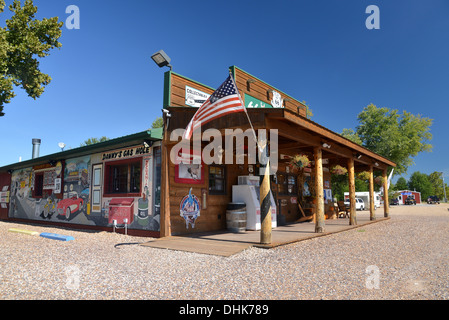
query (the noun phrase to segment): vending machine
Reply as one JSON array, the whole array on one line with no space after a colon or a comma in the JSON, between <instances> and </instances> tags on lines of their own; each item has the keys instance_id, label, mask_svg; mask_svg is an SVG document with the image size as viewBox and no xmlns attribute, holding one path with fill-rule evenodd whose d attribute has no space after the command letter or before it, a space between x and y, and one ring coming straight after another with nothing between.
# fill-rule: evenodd
<instances>
[{"instance_id":1,"label":"vending machine","mask_svg":"<svg viewBox=\"0 0 449 320\"><path fill-rule=\"evenodd\" d=\"M261 230L260 199L260 195L259 176L239 176L238 179L238 185L232 185L232 202L242 202L246 203L247 221L247 230ZM273 196L270 191L271 205L272 228L277 227L276 213L276 204Z\"/></svg>"}]
</instances>

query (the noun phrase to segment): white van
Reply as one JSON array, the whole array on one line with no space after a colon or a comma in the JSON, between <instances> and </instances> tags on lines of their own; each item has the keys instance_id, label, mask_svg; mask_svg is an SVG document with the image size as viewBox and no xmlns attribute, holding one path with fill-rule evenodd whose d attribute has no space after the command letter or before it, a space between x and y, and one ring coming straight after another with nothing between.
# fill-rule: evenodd
<instances>
[{"instance_id":1,"label":"white van","mask_svg":"<svg viewBox=\"0 0 449 320\"><path fill-rule=\"evenodd\" d=\"M364 201L360 198L356 198L356 210L365 210L366 206ZM349 199L346 199L344 200L345 206L349 207L350 205Z\"/></svg>"},{"instance_id":2,"label":"white van","mask_svg":"<svg viewBox=\"0 0 449 320\"><path fill-rule=\"evenodd\" d=\"M369 196L369 192L356 192L355 194L356 198L360 198L363 200L364 204L364 208L369 208L370 202ZM374 192L374 205L375 209L380 208L381 204L381 197L380 192ZM349 192L345 192L344 194L345 202L348 198L349 200Z\"/></svg>"}]
</instances>

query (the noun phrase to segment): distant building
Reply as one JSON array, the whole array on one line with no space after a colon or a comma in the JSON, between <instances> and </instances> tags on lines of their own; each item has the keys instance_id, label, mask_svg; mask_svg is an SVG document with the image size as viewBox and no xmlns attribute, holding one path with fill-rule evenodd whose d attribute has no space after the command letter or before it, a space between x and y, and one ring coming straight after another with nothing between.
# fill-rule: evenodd
<instances>
[{"instance_id":1,"label":"distant building","mask_svg":"<svg viewBox=\"0 0 449 320\"><path fill-rule=\"evenodd\" d=\"M405 200L406 200L408 196L410 196L414 198L417 204L421 204L421 193L417 191L405 190L399 190L401 191L396 191L401 194L396 198L399 200L399 204L405 204Z\"/></svg>"}]
</instances>

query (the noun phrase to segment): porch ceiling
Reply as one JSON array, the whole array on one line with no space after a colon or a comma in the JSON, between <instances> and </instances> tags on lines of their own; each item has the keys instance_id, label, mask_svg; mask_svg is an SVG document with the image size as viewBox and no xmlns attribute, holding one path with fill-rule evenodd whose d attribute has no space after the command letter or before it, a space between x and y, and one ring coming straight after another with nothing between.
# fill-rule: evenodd
<instances>
[{"instance_id":1,"label":"porch ceiling","mask_svg":"<svg viewBox=\"0 0 449 320\"><path fill-rule=\"evenodd\" d=\"M313 148L321 146L326 143L332 147L328 148L322 148L323 158L328 158L330 163L346 166L348 158L354 158L354 163L357 170L367 170L371 165L376 170L383 170L390 166L397 166L394 162L371 151L312 121L292 112L293 111L277 108L278 112L265 114L265 123L267 128L277 128L279 136L279 152L296 150L299 152L313 153ZM356 155L362 156L358 159Z\"/></svg>"}]
</instances>

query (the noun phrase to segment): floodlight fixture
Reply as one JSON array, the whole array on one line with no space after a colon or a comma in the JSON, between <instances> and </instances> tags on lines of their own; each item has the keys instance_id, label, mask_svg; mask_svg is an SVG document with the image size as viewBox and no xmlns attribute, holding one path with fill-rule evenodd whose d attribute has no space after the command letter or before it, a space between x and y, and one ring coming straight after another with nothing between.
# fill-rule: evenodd
<instances>
[{"instance_id":1,"label":"floodlight fixture","mask_svg":"<svg viewBox=\"0 0 449 320\"><path fill-rule=\"evenodd\" d=\"M151 57L154 62L160 67L162 67L166 66L170 68L171 71L172 67L170 63L171 59L170 58L163 50L159 50L158 52L154 53Z\"/></svg>"}]
</instances>

